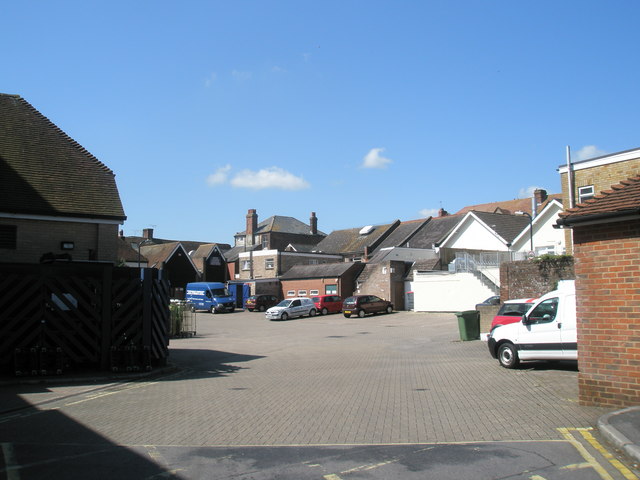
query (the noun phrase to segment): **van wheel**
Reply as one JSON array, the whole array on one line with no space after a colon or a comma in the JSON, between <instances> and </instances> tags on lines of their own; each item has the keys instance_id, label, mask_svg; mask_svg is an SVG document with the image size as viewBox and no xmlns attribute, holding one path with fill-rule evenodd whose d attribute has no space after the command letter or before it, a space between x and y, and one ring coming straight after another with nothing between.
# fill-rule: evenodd
<instances>
[{"instance_id":1,"label":"van wheel","mask_svg":"<svg viewBox=\"0 0 640 480\"><path fill-rule=\"evenodd\" d=\"M289 317L287 313L285 311L281 316L281 320L285 321L288 320Z\"/></svg>"},{"instance_id":2,"label":"van wheel","mask_svg":"<svg viewBox=\"0 0 640 480\"><path fill-rule=\"evenodd\" d=\"M215 314L216 312L215 307L213 306L210 307L210 312L211 314Z\"/></svg>"},{"instance_id":3,"label":"van wheel","mask_svg":"<svg viewBox=\"0 0 640 480\"><path fill-rule=\"evenodd\" d=\"M359 310L358 313L358 317L360 318L364 318L365 316L365 311L363 310Z\"/></svg>"},{"instance_id":4,"label":"van wheel","mask_svg":"<svg viewBox=\"0 0 640 480\"><path fill-rule=\"evenodd\" d=\"M511 369L516 367L519 363L519 359L515 348L513 344L509 342L500 345L498 352L498 359L501 365L505 368Z\"/></svg>"},{"instance_id":5,"label":"van wheel","mask_svg":"<svg viewBox=\"0 0 640 480\"><path fill-rule=\"evenodd\" d=\"M321 311L321 315L327 315L328 313L328 309L325 307L323 307Z\"/></svg>"}]
</instances>

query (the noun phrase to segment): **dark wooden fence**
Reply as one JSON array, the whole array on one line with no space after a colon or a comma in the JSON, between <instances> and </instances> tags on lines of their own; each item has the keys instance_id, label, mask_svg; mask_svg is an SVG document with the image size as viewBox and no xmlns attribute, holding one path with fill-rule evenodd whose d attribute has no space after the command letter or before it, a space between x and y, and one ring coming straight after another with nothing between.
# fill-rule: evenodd
<instances>
[{"instance_id":1,"label":"dark wooden fence","mask_svg":"<svg viewBox=\"0 0 640 480\"><path fill-rule=\"evenodd\" d=\"M55 374L82 369L94 369L118 371L148 370L155 366L164 364L168 355L169 331L169 285L158 270L116 267L110 264L53 262L49 264L30 265L24 264L0 264L0 369L20 375L40 375Z\"/></svg>"}]
</instances>

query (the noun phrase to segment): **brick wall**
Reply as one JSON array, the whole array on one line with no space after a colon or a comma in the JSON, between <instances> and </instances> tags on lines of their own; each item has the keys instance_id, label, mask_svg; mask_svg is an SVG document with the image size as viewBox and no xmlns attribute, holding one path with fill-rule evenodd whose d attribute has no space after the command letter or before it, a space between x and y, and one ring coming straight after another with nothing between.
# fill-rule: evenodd
<instances>
[{"instance_id":1,"label":"brick wall","mask_svg":"<svg viewBox=\"0 0 640 480\"><path fill-rule=\"evenodd\" d=\"M329 279L311 279L289 280L284 280L281 282L282 296L284 298L291 298L293 296L287 294L290 290L295 292L294 296L298 296L300 291L306 291L306 295L303 296L311 297L311 290L317 290L319 295L324 295L326 292L326 285L337 285L337 294L344 298L351 295L350 291L345 290L345 286L338 278L338 282L334 277Z\"/></svg>"},{"instance_id":2,"label":"brick wall","mask_svg":"<svg viewBox=\"0 0 640 480\"><path fill-rule=\"evenodd\" d=\"M400 310L404 309L404 282L405 266L404 262L398 261L389 261L387 262L372 264L366 264L363 271L358 278L357 281L360 287L355 293L375 295L392 302L396 310Z\"/></svg>"},{"instance_id":3,"label":"brick wall","mask_svg":"<svg viewBox=\"0 0 640 480\"><path fill-rule=\"evenodd\" d=\"M640 404L640 308L640 220L574 228L575 266L576 276L579 364L579 399L582 404L617 407Z\"/></svg>"},{"instance_id":4,"label":"brick wall","mask_svg":"<svg viewBox=\"0 0 640 480\"><path fill-rule=\"evenodd\" d=\"M10 219L0 218L0 224L17 226L17 246L16 250L0 249L0 261L22 263L38 263L42 255L46 253L62 254L69 253L74 261L96 260L113 262L117 262L118 232L118 225L37 220ZM74 243L74 248L70 250L61 250L62 241Z\"/></svg>"},{"instance_id":5,"label":"brick wall","mask_svg":"<svg viewBox=\"0 0 640 480\"><path fill-rule=\"evenodd\" d=\"M555 289L559 280L569 280L575 278L574 263L571 257L560 257L564 260L541 262L530 260L503 263L500 268L500 295L501 301L512 299L538 297Z\"/></svg>"},{"instance_id":6,"label":"brick wall","mask_svg":"<svg viewBox=\"0 0 640 480\"><path fill-rule=\"evenodd\" d=\"M593 167L575 170L573 173L574 181L574 202L578 204L578 187L593 185L596 194L602 191L610 189L611 186L617 184L621 181L634 176L640 174L640 158L636 159L628 160ZM564 207L569 208L569 198L568 177L567 173L560 174L563 202ZM565 235L565 243L567 246L567 253L572 253L571 229L567 229Z\"/></svg>"}]
</instances>

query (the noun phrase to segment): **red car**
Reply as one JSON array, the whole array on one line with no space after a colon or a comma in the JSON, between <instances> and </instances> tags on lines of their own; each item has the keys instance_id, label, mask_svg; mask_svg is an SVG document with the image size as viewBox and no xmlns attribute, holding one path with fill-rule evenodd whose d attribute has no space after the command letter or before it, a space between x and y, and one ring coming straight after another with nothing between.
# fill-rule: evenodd
<instances>
[{"instance_id":1,"label":"red car","mask_svg":"<svg viewBox=\"0 0 640 480\"><path fill-rule=\"evenodd\" d=\"M336 313L341 312L343 302L341 297L337 295L321 295L312 297L312 300L316 306L317 310L321 315L325 315L329 313Z\"/></svg>"},{"instance_id":2,"label":"red car","mask_svg":"<svg viewBox=\"0 0 640 480\"><path fill-rule=\"evenodd\" d=\"M515 323L521 320L523 315L527 313L537 299L535 298L525 298L521 299L507 300L500 308L493 320L491 324L490 330L493 330L497 326L502 325L506 325L511 323Z\"/></svg>"}]
</instances>

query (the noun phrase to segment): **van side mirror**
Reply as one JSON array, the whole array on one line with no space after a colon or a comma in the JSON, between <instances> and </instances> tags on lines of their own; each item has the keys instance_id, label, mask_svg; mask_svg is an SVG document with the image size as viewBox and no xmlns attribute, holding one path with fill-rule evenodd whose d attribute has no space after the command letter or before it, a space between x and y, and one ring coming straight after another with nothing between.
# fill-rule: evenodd
<instances>
[{"instance_id":1,"label":"van side mirror","mask_svg":"<svg viewBox=\"0 0 640 480\"><path fill-rule=\"evenodd\" d=\"M522 320L521 320L523 325L530 325L532 323L529 318L528 318L526 314L522 316Z\"/></svg>"}]
</instances>

